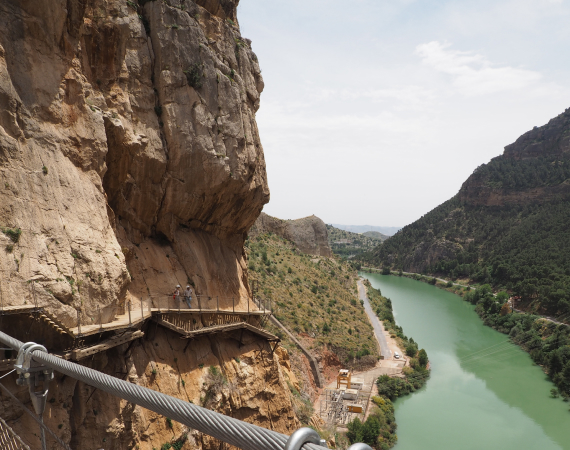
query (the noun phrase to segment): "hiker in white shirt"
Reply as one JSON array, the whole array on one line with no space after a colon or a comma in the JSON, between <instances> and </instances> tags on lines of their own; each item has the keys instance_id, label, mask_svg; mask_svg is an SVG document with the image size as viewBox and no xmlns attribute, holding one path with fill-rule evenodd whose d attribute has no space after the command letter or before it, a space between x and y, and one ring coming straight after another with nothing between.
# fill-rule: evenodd
<instances>
[{"instance_id":1,"label":"hiker in white shirt","mask_svg":"<svg viewBox=\"0 0 570 450\"><path fill-rule=\"evenodd\" d=\"M189 309L191 309L192 291L190 285L187 285L186 289L184 292L184 298L187 304Z\"/></svg>"}]
</instances>

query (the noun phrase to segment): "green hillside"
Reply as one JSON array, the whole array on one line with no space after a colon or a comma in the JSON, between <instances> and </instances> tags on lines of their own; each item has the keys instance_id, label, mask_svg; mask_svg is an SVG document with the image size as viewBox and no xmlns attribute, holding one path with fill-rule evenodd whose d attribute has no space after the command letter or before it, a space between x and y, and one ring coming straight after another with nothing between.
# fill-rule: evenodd
<instances>
[{"instance_id":1,"label":"green hillside","mask_svg":"<svg viewBox=\"0 0 570 450\"><path fill-rule=\"evenodd\" d=\"M342 363L357 368L374 365L379 355L372 327L356 294L356 280L358 276L355 270L347 263L330 258L312 256L302 253L290 241L269 232L247 240L245 245L248 258L249 279L259 282L259 296L273 301L275 317L310 348L314 348L317 352L325 346L336 354Z\"/></svg>"},{"instance_id":2,"label":"green hillside","mask_svg":"<svg viewBox=\"0 0 570 450\"><path fill-rule=\"evenodd\" d=\"M375 248L382 240L377 237L368 235L366 233L362 234L355 233L343 230L327 224L328 241L333 253L347 259L356 257ZM373 233L381 234L382 233L372 232Z\"/></svg>"},{"instance_id":3,"label":"green hillside","mask_svg":"<svg viewBox=\"0 0 570 450\"><path fill-rule=\"evenodd\" d=\"M464 184L458 194L399 232L383 244L360 258L364 264L448 277L453 279L460 278L482 283L488 283L522 297L522 304L535 311L563 314L570 312L570 181L570 112L565 112L544 126L530 131L505 148L504 154L477 168Z\"/></svg>"},{"instance_id":4,"label":"green hillside","mask_svg":"<svg viewBox=\"0 0 570 450\"><path fill-rule=\"evenodd\" d=\"M368 231L361 234L364 236L366 236L372 238L377 239L383 242L384 241L390 237L377 231Z\"/></svg>"}]
</instances>

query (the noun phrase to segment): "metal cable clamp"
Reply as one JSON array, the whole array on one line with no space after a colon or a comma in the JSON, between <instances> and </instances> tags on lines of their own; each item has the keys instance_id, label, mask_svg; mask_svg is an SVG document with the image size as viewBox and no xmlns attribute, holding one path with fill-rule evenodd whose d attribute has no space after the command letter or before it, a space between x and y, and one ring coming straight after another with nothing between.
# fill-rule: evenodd
<instances>
[{"instance_id":1,"label":"metal cable clamp","mask_svg":"<svg viewBox=\"0 0 570 450\"><path fill-rule=\"evenodd\" d=\"M32 352L38 350L47 353L47 349L43 346L32 342L27 342L20 348L16 362L14 366L18 375L16 383L21 386L28 385L30 396L36 413L41 417L45 409L49 382L54 378L53 369L44 365L38 363L32 359ZM36 390L41 383L43 389Z\"/></svg>"},{"instance_id":2,"label":"metal cable clamp","mask_svg":"<svg viewBox=\"0 0 570 450\"><path fill-rule=\"evenodd\" d=\"M352 444L347 450L373 450L370 446L364 443L354 443L356 444Z\"/></svg>"},{"instance_id":3,"label":"metal cable clamp","mask_svg":"<svg viewBox=\"0 0 570 450\"><path fill-rule=\"evenodd\" d=\"M284 450L300 450L302 446L306 443L310 443L318 445L328 449L325 439L324 441L317 432L311 428L304 427L297 430L290 436L285 445Z\"/></svg>"}]
</instances>

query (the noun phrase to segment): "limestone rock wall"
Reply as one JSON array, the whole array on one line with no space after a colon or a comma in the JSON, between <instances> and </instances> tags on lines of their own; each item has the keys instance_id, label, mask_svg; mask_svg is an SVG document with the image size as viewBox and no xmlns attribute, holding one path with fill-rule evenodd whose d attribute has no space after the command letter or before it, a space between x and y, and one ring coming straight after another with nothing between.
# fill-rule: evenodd
<instances>
[{"instance_id":1,"label":"limestone rock wall","mask_svg":"<svg viewBox=\"0 0 570 450\"><path fill-rule=\"evenodd\" d=\"M271 232L291 241L303 252L313 255L331 257L332 251L328 242L328 235L325 223L319 218L313 215L308 217L294 220L283 220L268 215L262 212L249 232L250 236L256 236L264 233Z\"/></svg>"},{"instance_id":2,"label":"limestone rock wall","mask_svg":"<svg viewBox=\"0 0 570 450\"><path fill-rule=\"evenodd\" d=\"M28 0L2 0L0 4L0 291L3 306L38 303L68 326L76 325L77 309L83 323L92 323L101 307L104 322L112 320L114 312L134 296L157 302L179 284L192 283L204 307L228 307L234 298L237 309L245 309L250 296L243 247L245 236L269 198L264 158L255 118L264 84L250 41L241 36L236 14L238 0L54 0L46 3ZM186 341L154 326L143 341L98 354L85 364L111 374L282 432L291 432L297 425L286 381L296 384L285 351L270 352L266 342L253 337L240 348L236 336L195 339L185 351ZM59 375L51 387L46 422L75 448L113 450L158 448L185 433L177 423L170 427L166 419ZM0 414L37 449L37 428L4 394L0 398ZM184 448L220 448L220 444L194 431ZM223 375L220 387L211 391L210 365ZM4 380L27 403L29 396L8 378Z\"/></svg>"},{"instance_id":3,"label":"limestone rock wall","mask_svg":"<svg viewBox=\"0 0 570 450\"><path fill-rule=\"evenodd\" d=\"M28 280L35 280L35 301L53 311L66 325L73 325L78 307L87 322L99 306L110 308L141 292L156 296L158 287L193 282L197 293L209 297L239 298L244 308L249 294L243 251L244 236L269 198L263 153L255 120L263 84L257 58L251 49L251 42L240 35L236 14L237 0L180 1L58 0L47 3L19 0L0 1L0 225L6 230L22 230L17 242L0 233L0 281L6 305L34 301ZM149 276L150 265L133 264L148 248L156 261L175 256L176 264L162 264Z\"/></svg>"},{"instance_id":4,"label":"limestone rock wall","mask_svg":"<svg viewBox=\"0 0 570 450\"><path fill-rule=\"evenodd\" d=\"M126 344L95 356L85 364L105 373L266 428L289 434L300 426L295 415L287 382L298 387L298 382L292 371L287 351L279 347L273 354L268 344L247 333L242 336L238 332L193 340L186 349L187 341L165 329L152 325L147 330L147 336L130 346ZM51 384L44 419L46 424L74 449L91 450L160 449L166 443L173 443L186 439L182 449L212 450L220 448L221 443L210 437L189 429L158 414L109 395L68 377L57 375ZM0 414L21 437L35 450L41 449L37 424L8 397L0 392ZM17 387L11 377L2 381L17 397L31 408L27 388ZM48 448L60 448L53 442Z\"/></svg>"}]
</instances>

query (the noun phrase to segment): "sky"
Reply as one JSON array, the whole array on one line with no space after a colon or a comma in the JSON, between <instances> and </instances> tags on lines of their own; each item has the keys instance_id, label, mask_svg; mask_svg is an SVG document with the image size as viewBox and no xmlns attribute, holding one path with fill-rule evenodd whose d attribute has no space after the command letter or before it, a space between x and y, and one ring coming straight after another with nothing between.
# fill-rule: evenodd
<instances>
[{"instance_id":1,"label":"sky","mask_svg":"<svg viewBox=\"0 0 570 450\"><path fill-rule=\"evenodd\" d=\"M503 153L504 147L535 126L543 125L570 106L570 0L344 0L241 0L237 11L242 36L252 40L252 48L259 60L265 84L256 118L265 155L271 198L263 212L284 219L294 219L314 214L328 223L401 226L408 225L457 193L463 183L476 167Z\"/></svg>"}]
</instances>

